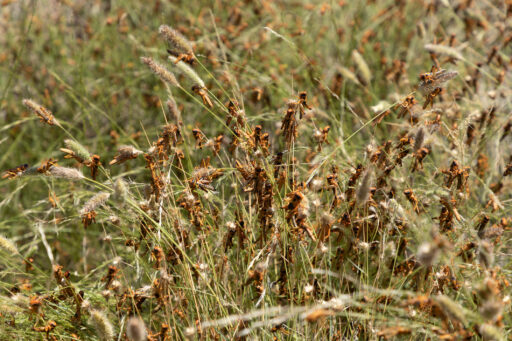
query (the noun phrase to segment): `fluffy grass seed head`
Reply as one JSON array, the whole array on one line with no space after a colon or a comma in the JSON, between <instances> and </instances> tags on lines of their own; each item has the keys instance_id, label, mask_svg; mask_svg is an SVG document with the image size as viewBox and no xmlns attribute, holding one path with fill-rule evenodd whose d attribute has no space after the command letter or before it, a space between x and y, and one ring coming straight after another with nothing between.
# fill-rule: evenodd
<instances>
[{"instance_id":1,"label":"fluffy grass seed head","mask_svg":"<svg viewBox=\"0 0 512 341\"><path fill-rule=\"evenodd\" d=\"M6 253L11 254L18 254L18 250L13 242L3 236L0 235L0 250L2 250Z\"/></svg>"},{"instance_id":2,"label":"fluffy grass seed head","mask_svg":"<svg viewBox=\"0 0 512 341\"><path fill-rule=\"evenodd\" d=\"M368 65L362 56L357 50L353 50L352 54L352 58L362 78L366 85L370 84L372 78L372 74L370 69Z\"/></svg>"},{"instance_id":3,"label":"fluffy grass seed head","mask_svg":"<svg viewBox=\"0 0 512 341\"><path fill-rule=\"evenodd\" d=\"M424 129L420 127L416 134L414 138L414 151L418 151L423 145L424 139L425 141L425 133Z\"/></svg>"},{"instance_id":4,"label":"fluffy grass seed head","mask_svg":"<svg viewBox=\"0 0 512 341\"><path fill-rule=\"evenodd\" d=\"M28 297L27 300L23 299L26 297L18 293L10 297L4 296L0 296L0 308L4 315L8 314L13 315L25 312L25 308L29 305Z\"/></svg>"},{"instance_id":5,"label":"fluffy grass seed head","mask_svg":"<svg viewBox=\"0 0 512 341\"><path fill-rule=\"evenodd\" d=\"M147 340L147 334L146 327L143 320L139 317L131 316L127 322L126 333L127 336L130 341L143 341Z\"/></svg>"},{"instance_id":6,"label":"fluffy grass seed head","mask_svg":"<svg viewBox=\"0 0 512 341\"><path fill-rule=\"evenodd\" d=\"M85 147L76 141L75 141L71 139L67 139L63 141L67 148L74 152L77 156L84 160L86 160L90 159L90 154Z\"/></svg>"},{"instance_id":7,"label":"fluffy grass seed head","mask_svg":"<svg viewBox=\"0 0 512 341\"><path fill-rule=\"evenodd\" d=\"M179 84L174 74L162 65L154 61L152 58L148 57L143 57L142 56L141 61L149 67L153 73L157 75L162 81L170 84L174 86L179 86Z\"/></svg>"},{"instance_id":8,"label":"fluffy grass seed head","mask_svg":"<svg viewBox=\"0 0 512 341\"><path fill-rule=\"evenodd\" d=\"M191 79L194 84L194 86L197 86L201 88L205 88L205 84L204 82L199 76L189 65L173 56L169 56L169 58L178 68L183 73L189 78Z\"/></svg>"},{"instance_id":9,"label":"fluffy grass seed head","mask_svg":"<svg viewBox=\"0 0 512 341\"><path fill-rule=\"evenodd\" d=\"M482 240L480 243L478 251L478 259L481 264L486 268L488 269L492 268L494 261L494 245L490 242L487 240Z\"/></svg>"},{"instance_id":10,"label":"fluffy grass seed head","mask_svg":"<svg viewBox=\"0 0 512 341\"><path fill-rule=\"evenodd\" d=\"M112 325L104 313L98 310L92 310L90 313L90 318L89 322L94 328L99 339L103 341L108 341L113 340L114 336L114 330Z\"/></svg>"},{"instance_id":11,"label":"fluffy grass seed head","mask_svg":"<svg viewBox=\"0 0 512 341\"><path fill-rule=\"evenodd\" d=\"M345 67L341 66L340 65L339 70L340 74L345 78L357 84L361 85L361 83L358 79L356 75L352 71Z\"/></svg>"},{"instance_id":12,"label":"fluffy grass seed head","mask_svg":"<svg viewBox=\"0 0 512 341\"><path fill-rule=\"evenodd\" d=\"M100 192L87 201L83 207L80 213L82 215L95 210L97 208L101 206L107 201L110 196L110 193L104 192Z\"/></svg>"},{"instance_id":13,"label":"fluffy grass seed head","mask_svg":"<svg viewBox=\"0 0 512 341\"><path fill-rule=\"evenodd\" d=\"M505 340L503 336L503 334L498 328L493 325L489 323L485 323L480 326L479 331L482 336L484 340L494 341L498 341Z\"/></svg>"},{"instance_id":14,"label":"fluffy grass seed head","mask_svg":"<svg viewBox=\"0 0 512 341\"><path fill-rule=\"evenodd\" d=\"M114 186L114 195L117 199L124 200L128 194L129 193L129 189L127 183L121 178L119 178L115 181Z\"/></svg>"},{"instance_id":15,"label":"fluffy grass seed head","mask_svg":"<svg viewBox=\"0 0 512 341\"><path fill-rule=\"evenodd\" d=\"M467 322L463 308L457 303L447 296L440 294L435 297L435 301L439 307L443 312L446 315L450 318L459 322L466 326Z\"/></svg>"},{"instance_id":16,"label":"fluffy grass seed head","mask_svg":"<svg viewBox=\"0 0 512 341\"><path fill-rule=\"evenodd\" d=\"M443 45L431 44L427 44L423 47L429 52L434 53L440 55L446 55L446 56L461 60L464 59L461 53L456 49L455 48Z\"/></svg>"},{"instance_id":17,"label":"fluffy grass seed head","mask_svg":"<svg viewBox=\"0 0 512 341\"><path fill-rule=\"evenodd\" d=\"M166 105L170 114L174 120L178 123L180 122L181 118L181 113L173 96L169 96L169 98L166 102Z\"/></svg>"},{"instance_id":18,"label":"fluffy grass seed head","mask_svg":"<svg viewBox=\"0 0 512 341\"><path fill-rule=\"evenodd\" d=\"M370 192L372 174L371 170L367 170L359 186L356 194L357 202L363 204L361 203L365 203L369 196Z\"/></svg>"},{"instance_id":19,"label":"fluffy grass seed head","mask_svg":"<svg viewBox=\"0 0 512 341\"><path fill-rule=\"evenodd\" d=\"M491 321L493 322L497 321L500 317L502 313L503 309L503 304L502 300L496 298L492 298L482 302L482 303L479 308L479 312L482 317L487 321Z\"/></svg>"},{"instance_id":20,"label":"fluffy grass seed head","mask_svg":"<svg viewBox=\"0 0 512 341\"><path fill-rule=\"evenodd\" d=\"M159 33L165 40L169 45L171 52L177 55L184 54L193 55L193 50L191 45L189 41L180 33L174 29L166 25L161 25L159 28Z\"/></svg>"},{"instance_id":21,"label":"fluffy grass seed head","mask_svg":"<svg viewBox=\"0 0 512 341\"><path fill-rule=\"evenodd\" d=\"M58 178L62 178L70 180L80 180L84 178L84 176L78 169L65 167L57 166L52 166L48 171L46 174L50 176Z\"/></svg>"}]
</instances>

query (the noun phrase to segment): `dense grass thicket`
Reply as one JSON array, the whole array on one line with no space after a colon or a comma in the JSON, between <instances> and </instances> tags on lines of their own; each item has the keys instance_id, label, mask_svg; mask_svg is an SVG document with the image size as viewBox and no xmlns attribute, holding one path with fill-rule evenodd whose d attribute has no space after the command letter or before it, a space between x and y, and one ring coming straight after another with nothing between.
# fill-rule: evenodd
<instances>
[{"instance_id":1,"label":"dense grass thicket","mask_svg":"<svg viewBox=\"0 0 512 341\"><path fill-rule=\"evenodd\" d=\"M446 0L284 1L220 1L2 0L0 4L0 340L354 340L358 339L449 340L506 340L512 337L511 295L512 256L512 3L508 1Z\"/></svg>"}]
</instances>

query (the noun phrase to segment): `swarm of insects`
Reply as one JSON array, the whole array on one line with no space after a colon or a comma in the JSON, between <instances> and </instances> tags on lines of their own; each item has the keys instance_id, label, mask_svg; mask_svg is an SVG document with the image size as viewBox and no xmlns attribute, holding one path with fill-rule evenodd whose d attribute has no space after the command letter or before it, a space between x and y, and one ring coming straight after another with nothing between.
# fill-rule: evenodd
<instances>
[{"instance_id":1,"label":"swarm of insects","mask_svg":"<svg viewBox=\"0 0 512 341\"><path fill-rule=\"evenodd\" d=\"M508 1L327 1L218 1L190 0L183 6L170 1L127 2L62 1L51 8L34 2L3 1L0 10L1 165L0 208L0 339L173 341L177 340L284 340L291 339L360 340L389 339L434 340L505 339L512 329L511 299L512 140L510 61L512 4Z\"/></svg>"}]
</instances>

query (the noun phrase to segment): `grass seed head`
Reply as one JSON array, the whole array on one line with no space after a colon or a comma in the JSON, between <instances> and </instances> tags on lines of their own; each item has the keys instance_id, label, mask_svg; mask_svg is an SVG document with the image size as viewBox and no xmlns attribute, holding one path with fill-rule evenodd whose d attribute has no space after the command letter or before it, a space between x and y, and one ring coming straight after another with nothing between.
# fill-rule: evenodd
<instances>
[{"instance_id":1,"label":"grass seed head","mask_svg":"<svg viewBox=\"0 0 512 341\"><path fill-rule=\"evenodd\" d=\"M191 45L189 41L180 33L174 29L166 25L161 25L159 28L159 32L162 37L169 44L169 48L172 53L178 55L186 54L187 55L193 55L193 50Z\"/></svg>"},{"instance_id":2,"label":"grass seed head","mask_svg":"<svg viewBox=\"0 0 512 341\"><path fill-rule=\"evenodd\" d=\"M174 97L170 96L168 97L170 98L166 101L166 105L168 109L169 113L173 119L177 124L179 124L181 120L181 113L175 100Z\"/></svg>"},{"instance_id":3,"label":"grass seed head","mask_svg":"<svg viewBox=\"0 0 512 341\"><path fill-rule=\"evenodd\" d=\"M85 147L78 142L74 140L70 139L65 139L64 142L67 148L74 152L78 157L85 161L90 159L91 155L90 154Z\"/></svg>"},{"instance_id":4,"label":"grass seed head","mask_svg":"<svg viewBox=\"0 0 512 341\"><path fill-rule=\"evenodd\" d=\"M424 141L425 136L425 132L423 128L421 126L414 137L414 150L415 152L419 150L422 146Z\"/></svg>"},{"instance_id":5,"label":"grass seed head","mask_svg":"<svg viewBox=\"0 0 512 341\"><path fill-rule=\"evenodd\" d=\"M108 199L110 197L110 193L104 192L100 192L87 201L83 207L80 213L83 215L89 212L93 211L104 204Z\"/></svg>"},{"instance_id":6,"label":"grass seed head","mask_svg":"<svg viewBox=\"0 0 512 341\"><path fill-rule=\"evenodd\" d=\"M127 323L126 330L126 334L129 340L132 341L146 341L147 339L147 334L146 327L143 320L139 317L133 316L131 317L130 317Z\"/></svg>"},{"instance_id":7,"label":"grass seed head","mask_svg":"<svg viewBox=\"0 0 512 341\"><path fill-rule=\"evenodd\" d=\"M142 56L141 61L149 67L153 73L157 75L162 81L170 84L171 85L179 87L179 84L176 78L172 72L167 69L162 65L154 61L152 58L148 57L143 57Z\"/></svg>"},{"instance_id":8,"label":"grass seed head","mask_svg":"<svg viewBox=\"0 0 512 341\"><path fill-rule=\"evenodd\" d=\"M461 60L464 59L464 58L460 52L455 48L449 46L443 45L429 44L427 44L423 47L428 51L434 53L437 55L445 55L449 57Z\"/></svg>"},{"instance_id":9,"label":"grass seed head","mask_svg":"<svg viewBox=\"0 0 512 341\"><path fill-rule=\"evenodd\" d=\"M129 192L129 188L127 184L122 178L119 178L115 181L114 186L114 195L117 199L124 200L127 196Z\"/></svg>"},{"instance_id":10,"label":"grass seed head","mask_svg":"<svg viewBox=\"0 0 512 341\"><path fill-rule=\"evenodd\" d=\"M479 311L481 315L486 321L490 321L494 322L498 319L501 314L503 309L503 305L502 301L497 298L491 298L491 299L484 301L479 308Z\"/></svg>"},{"instance_id":11,"label":"grass seed head","mask_svg":"<svg viewBox=\"0 0 512 341\"><path fill-rule=\"evenodd\" d=\"M366 202L368 199L370 192L372 174L371 170L367 170L362 180L361 181L357 191L356 196L357 202L362 204Z\"/></svg>"},{"instance_id":12,"label":"grass seed head","mask_svg":"<svg viewBox=\"0 0 512 341\"><path fill-rule=\"evenodd\" d=\"M443 313L450 318L459 322L466 326L467 321L464 310L461 306L446 295L438 295L435 297L435 301Z\"/></svg>"},{"instance_id":13,"label":"grass seed head","mask_svg":"<svg viewBox=\"0 0 512 341\"><path fill-rule=\"evenodd\" d=\"M2 250L6 253L10 255L13 255L18 254L18 250L13 242L3 236L0 235L0 250Z\"/></svg>"},{"instance_id":14,"label":"grass seed head","mask_svg":"<svg viewBox=\"0 0 512 341\"><path fill-rule=\"evenodd\" d=\"M484 340L489 341L501 341L506 339L503 337L503 333L495 326L489 323L485 323L480 326L478 331L479 331Z\"/></svg>"},{"instance_id":15,"label":"grass seed head","mask_svg":"<svg viewBox=\"0 0 512 341\"><path fill-rule=\"evenodd\" d=\"M178 69L184 74L194 83L193 86L196 86L200 88L205 88L205 84L204 82L194 70L189 65L184 62L173 56L169 56L170 61L175 64Z\"/></svg>"},{"instance_id":16,"label":"grass seed head","mask_svg":"<svg viewBox=\"0 0 512 341\"><path fill-rule=\"evenodd\" d=\"M84 176L78 169L58 166L52 166L48 171L46 174L49 176L71 180L80 180L84 178Z\"/></svg>"},{"instance_id":17,"label":"grass seed head","mask_svg":"<svg viewBox=\"0 0 512 341\"><path fill-rule=\"evenodd\" d=\"M478 258L481 264L487 268L488 269L489 269L493 266L494 260L494 245L490 242L487 240L482 240L480 243L478 253Z\"/></svg>"},{"instance_id":18,"label":"grass seed head","mask_svg":"<svg viewBox=\"0 0 512 341\"><path fill-rule=\"evenodd\" d=\"M362 79L365 83L365 85L369 85L371 81L372 77L372 74L368 65L361 54L356 50L353 50L352 54L352 58L360 74Z\"/></svg>"},{"instance_id":19,"label":"grass seed head","mask_svg":"<svg viewBox=\"0 0 512 341\"><path fill-rule=\"evenodd\" d=\"M103 312L98 310L92 310L90 313L90 318L89 323L92 324L95 330L98 337L101 341L109 341L113 340L114 336L114 329L111 323Z\"/></svg>"}]
</instances>

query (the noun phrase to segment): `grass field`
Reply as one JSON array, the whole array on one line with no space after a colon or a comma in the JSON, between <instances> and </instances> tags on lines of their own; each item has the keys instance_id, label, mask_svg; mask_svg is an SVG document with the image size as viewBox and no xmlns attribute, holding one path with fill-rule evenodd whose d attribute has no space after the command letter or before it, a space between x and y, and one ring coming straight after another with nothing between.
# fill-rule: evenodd
<instances>
[{"instance_id":1,"label":"grass field","mask_svg":"<svg viewBox=\"0 0 512 341\"><path fill-rule=\"evenodd\" d=\"M379 340L512 340L511 292L512 268L512 2L477 0L288 1L172 1L0 0L0 340Z\"/></svg>"}]
</instances>

